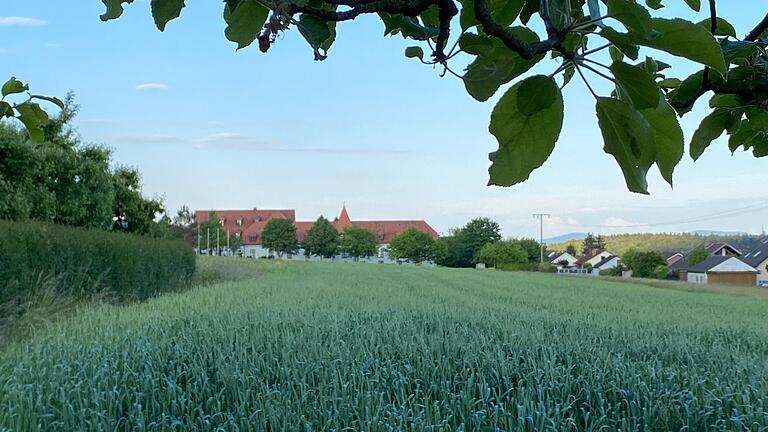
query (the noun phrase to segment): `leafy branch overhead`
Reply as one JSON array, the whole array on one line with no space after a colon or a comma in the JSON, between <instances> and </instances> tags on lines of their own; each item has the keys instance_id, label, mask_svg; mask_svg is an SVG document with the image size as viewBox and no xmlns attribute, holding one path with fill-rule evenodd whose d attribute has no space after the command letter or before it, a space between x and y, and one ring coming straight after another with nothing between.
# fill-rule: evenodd
<instances>
[{"instance_id":1,"label":"leafy branch overhead","mask_svg":"<svg viewBox=\"0 0 768 432\"><path fill-rule=\"evenodd\" d=\"M19 81L16 77L12 77L0 88L0 119L9 118L15 118L23 124L32 140L41 142L44 138L43 126L47 124L49 120L48 114L35 100L50 102L62 109L66 108L64 103L60 98L31 94L29 91L29 85ZM9 101L9 98L17 97L25 94L27 98L17 103Z\"/></svg>"},{"instance_id":2,"label":"leafy branch overhead","mask_svg":"<svg viewBox=\"0 0 768 432\"><path fill-rule=\"evenodd\" d=\"M336 23L375 13L384 25L384 35L398 35L421 43L407 48L404 54L460 78L469 94L478 101L486 101L506 86L491 115L489 130L497 139L500 149L490 154L490 185L510 186L526 180L535 169L545 164L561 134L564 112L562 89L576 77L583 81L595 99L597 122L603 138L605 151L616 159L630 191L648 194L647 172L654 166L671 186L674 170L684 154L684 136L677 117L687 114L701 97L708 94L711 111L690 139L689 154L695 161L715 139L727 133L729 150L751 150L755 157L768 156L768 14L740 39L737 30L718 14L716 0L683 0L694 11L707 17L696 22L677 17L672 19L655 16L665 3L681 0L548 0L224 0L225 37L242 49L256 42L262 52L267 52L284 32L295 26L310 46L316 60L324 60L337 35ZM164 31L169 21L181 16L186 0L151 0L152 12L157 28ZM650 56L654 52L700 64L702 69L687 78L674 76L671 66ZM102 0L106 7L102 20L117 19L131 0ZM549 75L522 76L546 58L555 60ZM607 80L614 91L601 95L594 90L594 80ZM463 73L452 70L453 58L462 54L469 63ZM31 118L30 107L23 107L19 114Z\"/></svg>"}]
</instances>

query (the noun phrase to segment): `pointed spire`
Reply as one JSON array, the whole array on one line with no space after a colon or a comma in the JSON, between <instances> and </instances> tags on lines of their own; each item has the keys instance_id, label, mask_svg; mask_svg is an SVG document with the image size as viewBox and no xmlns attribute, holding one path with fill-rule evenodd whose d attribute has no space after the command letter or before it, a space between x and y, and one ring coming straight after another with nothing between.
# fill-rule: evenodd
<instances>
[{"instance_id":1,"label":"pointed spire","mask_svg":"<svg viewBox=\"0 0 768 432\"><path fill-rule=\"evenodd\" d=\"M345 203L344 203L340 214L337 221L337 228L340 232L341 231L347 226L351 224L351 220L346 209L346 207Z\"/></svg>"}]
</instances>

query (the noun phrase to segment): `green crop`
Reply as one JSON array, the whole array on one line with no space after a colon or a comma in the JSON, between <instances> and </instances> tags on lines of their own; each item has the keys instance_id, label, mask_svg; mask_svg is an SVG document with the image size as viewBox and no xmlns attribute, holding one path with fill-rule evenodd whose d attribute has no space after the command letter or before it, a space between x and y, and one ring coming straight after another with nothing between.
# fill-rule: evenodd
<instances>
[{"instance_id":1,"label":"green crop","mask_svg":"<svg viewBox=\"0 0 768 432\"><path fill-rule=\"evenodd\" d=\"M248 262L260 271L254 279L205 287L128 306L98 306L6 350L0 356L0 430L109 431L484 431L541 430L566 431L767 430L768 418L768 299L669 290L633 284L552 275L343 263Z\"/></svg>"}]
</instances>

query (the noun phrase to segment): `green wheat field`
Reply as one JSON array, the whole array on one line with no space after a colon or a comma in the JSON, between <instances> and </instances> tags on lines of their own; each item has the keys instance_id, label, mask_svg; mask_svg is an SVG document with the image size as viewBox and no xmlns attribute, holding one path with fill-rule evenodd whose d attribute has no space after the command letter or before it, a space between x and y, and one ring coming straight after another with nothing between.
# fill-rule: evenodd
<instances>
[{"instance_id":1,"label":"green wheat field","mask_svg":"<svg viewBox=\"0 0 768 432\"><path fill-rule=\"evenodd\" d=\"M242 261L252 274L238 281L216 284L130 306L93 306L23 341L4 348L0 354L0 431L467 431L667 431L768 431L768 298L685 291L594 279L538 274L347 263Z\"/></svg>"}]
</instances>

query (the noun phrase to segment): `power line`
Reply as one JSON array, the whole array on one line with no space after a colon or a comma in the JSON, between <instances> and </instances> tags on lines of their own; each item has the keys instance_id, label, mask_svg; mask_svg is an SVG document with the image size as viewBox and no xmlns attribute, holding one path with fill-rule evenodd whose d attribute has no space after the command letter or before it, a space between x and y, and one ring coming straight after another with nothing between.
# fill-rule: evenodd
<instances>
[{"instance_id":1,"label":"power line","mask_svg":"<svg viewBox=\"0 0 768 432\"><path fill-rule=\"evenodd\" d=\"M650 227L701 222L719 219L747 214L763 210L768 209L768 202L764 202L759 204L754 204L742 207L719 212L707 215L668 221L639 224L616 225L598 224L580 224L562 223L563 225L578 226L605 228L627 228Z\"/></svg>"}]
</instances>

